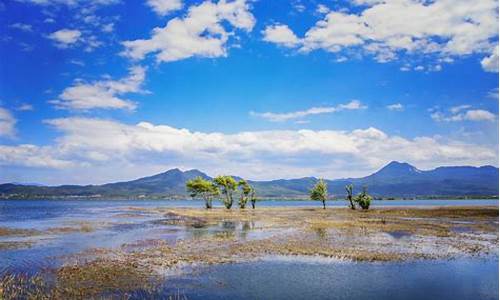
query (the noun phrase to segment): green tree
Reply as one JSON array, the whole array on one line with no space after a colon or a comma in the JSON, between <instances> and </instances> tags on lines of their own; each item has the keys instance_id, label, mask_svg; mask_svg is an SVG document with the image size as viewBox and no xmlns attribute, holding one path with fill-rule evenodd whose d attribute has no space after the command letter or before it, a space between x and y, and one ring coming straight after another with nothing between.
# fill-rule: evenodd
<instances>
[{"instance_id":1,"label":"green tree","mask_svg":"<svg viewBox=\"0 0 500 300\"><path fill-rule=\"evenodd\" d=\"M219 196L219 191L216 185L213 183L200 177L195 178L187 181L186 184L186 188L191 197L195 198L196 197L201 197L205 201L205 205L207 209L212 208L212 201L213 197Z\"/></svg>"},{"instance_id":2,"label":"green tree","mask_svg":"<svg viewBox=\"0 0 500 300\"><path fill-rule=\"evenodd\" d=\"M355 210L355 204L353 200L353 186L354 185L350 184L345 187L347 193L347 197L346 197L349 202L349 205L351 209Z\"/></svg>"},{"instance_id":3,"label":"green tree","mask_svg":"<svg viewBox=\"0 0 500 300\"><path fill-rule=\"evenodd\" d=\"M365 210L369 209L371 202L372 198L367 192L367 187L363 187L363 191L360 194L356 196L355 201L363 210Z\"/></svg>"},{"instance_id":4,"label":"green tree","mask_svg":"<svg viewBox=\"0 0 500 300\"><path fill-rule=\"evenodd\" d=\"M250 200L252 205L252 209L255 209L257 200L256 195L255 189L252 186L252 190L250 194Z\"/></svg>"},{"instance_id":5,"label":"green tree","mask_svg":"<svg viewBox=\"0 0 500 300\"><path fill-rule=\"evenodd\" d=\"M233 177L229 176L222 175L215 178L214 179L214 183L219 189L221 194L224 196L223 201L224 206L228 209L232 208L233 202L233 193L236 189L237 187L237 183Z\"/></svg>"},{"instance_id":6,"label":"green tree","mask_svg":"<svg viewBox=\"0 0 500 300\"><path fill-rule=\"evenodd\" d=\"M247 203L249 199L249 196L252 190L252 187L248 183L246 180L242 179L238 182L238 186L240 190L239 205L240 208L243 209L245 208Z\"/></svg>"},{"instance_id":7,"label":"green tree","mask_svg":"<svg viewBox=\"0 0 500 300\"><path fill-rule=\"evenodd\" d=\"M322 179L320 179L313 188L310 192L310 196L311 200L320 201L322 201L323 205L323 208L326 209L327 191L327 186L326 182Z\"/></svg>"}]
</instances>

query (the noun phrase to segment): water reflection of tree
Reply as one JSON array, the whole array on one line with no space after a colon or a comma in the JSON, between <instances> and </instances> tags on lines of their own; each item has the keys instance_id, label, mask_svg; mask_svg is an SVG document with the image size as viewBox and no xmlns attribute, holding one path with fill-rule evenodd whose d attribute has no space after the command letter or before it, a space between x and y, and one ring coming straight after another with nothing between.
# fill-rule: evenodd
<instances>
[{"instance_id":1,"label":"water reflection of tree","mask_svg":"<svg viewBox=\"0 0 500 300\"><path fill-rule=\"evenodd\" d=\"M327 230L324 228L315 228L313 229L319 239L326 239L328 236Z\"/></svg>"},{"instance_id":2,"label":"water reflection of tree","mask_svg":"<svg viewBox=\"0 0 500 300\"><path fill-rule=\"evenodd\" d=\"M253 229L254 225L254 222L244 221L246 222L242 222L240 236L240 238L246 239L249 231Z\"/></svg>"}]
</instances>

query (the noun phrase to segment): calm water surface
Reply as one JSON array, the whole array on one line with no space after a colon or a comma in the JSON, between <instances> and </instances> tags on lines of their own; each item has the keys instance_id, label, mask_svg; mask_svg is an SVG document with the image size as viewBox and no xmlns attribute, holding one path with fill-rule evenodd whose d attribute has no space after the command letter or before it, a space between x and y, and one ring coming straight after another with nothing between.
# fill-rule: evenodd
<instances>
[{"instance_id":1,"label":"calm water surface","mask_svg":"<svg viewBox=\"0 0 500 300\"><path fill-rule=\"evenodd\" d=\"M498 299L498 259L492 258L491 260L469 259L441 261L422 261L407 263L391 263L311 262L272 260L238 264L220 265L208 268L198 274L176 278L169 282L177 288L167 291L171 294L178 290L189 299L383 299L387 300L398 299L416 300L425 299L451 299L455 300L482 299Z\"/></svg>"}]
</instances>

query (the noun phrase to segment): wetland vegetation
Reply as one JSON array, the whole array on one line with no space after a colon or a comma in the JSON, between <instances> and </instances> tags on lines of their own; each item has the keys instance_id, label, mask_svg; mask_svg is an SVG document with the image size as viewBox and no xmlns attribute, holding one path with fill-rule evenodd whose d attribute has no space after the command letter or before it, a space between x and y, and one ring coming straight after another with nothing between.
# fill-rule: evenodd
<instances>
[{"instance_id":1,"label":"wetland vegetation","mask_svg":"<svg viewBox=\"0 0 500 300\"><path fill-rule=\"evenodd\" d=\"M175 291L176 279L185 274L195 274L209 266L258 262L281 257L299 261L307 256L318 260L368 263L398 263L451 260L469 258L498 261L498 207L377 208L354 210L349 208L313 207L270 207L250 209L158 207L124 206L119 209L93 208L89 212L93 217L84 222L65 219L52 224L32 222L33 226L45 224L45 228L25 228L2 226L0 244L19 243L8 248L0 247L8 266L1 270L0 298L11 299L24 295L28 298L117 298L125 296L133 298L156 297L182 297L190 292L188 287L179 294ZM37 260L50 259L58 262L50 267L16 265L16 260L21 260L32 252L41 255ZM66 248L71 239L88 246L57 254L54 247ZM55 243L58 238L62 244Z\"/></svg>"}]
</instances>

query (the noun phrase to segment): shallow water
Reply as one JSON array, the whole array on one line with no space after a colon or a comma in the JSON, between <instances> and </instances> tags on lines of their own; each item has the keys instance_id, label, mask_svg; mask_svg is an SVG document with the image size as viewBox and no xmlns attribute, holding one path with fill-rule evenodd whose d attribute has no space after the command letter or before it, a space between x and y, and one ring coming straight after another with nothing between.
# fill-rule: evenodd
<instances>
[{"instance_id":1,"label":"shallow water","mask_svg":"<svg viewBox=\"0 0 500 300\"><path fill-rule=\"evenodd\" d=\"M201 201L131 200L20 200L1 200L0 205L0 227L38 230L39 234L24 236L0 236L0 244L12 242L30 242L31 246L0 250L0 274L7 272L34 273L46 268L57 267L63 262L64 256L75 254L93 248L114 248L147 240L161 239L168 242L186 238L193 238L216 234L234 235L240 239L257 239L266 238L276 233L271 229L261 230L259 222L224 222L208 226L197 224L188 227L176 224L165 215L138 211L132 208L181 207L204 207ZM498 200L407 200L405 201L375 201L373 206L422 206L475 205L498 205ZM266 270L262 262L248 265L249 271L253 270L257 273L276 276L291 276L289 280L295 280L290 271L296 272L296 264L269 263L278 269L285 268L275 274ZM320 206L319 202L305 201L261 201L258 207L297 206ZM241 265L220 266L222 272L237 272ZM330 274L322 267L312 266L305 269L318 268L317 272L326 272L320 280L329 281ZM405 239L406 232L394 232L390 234L397 239ZM346 206L344 201L329 202L329 205ZM55 228L72 229L67 232L49 232ZM245 274L239 274L240 279L245 283L240 288L244 288L247 281ZM308 289L319 289L315 286L301 286ZM200 276L201 284L210 278L204 279ZM230 278L225 279L231 286ZM446 263L442 268L449 268ZM483 263L477 268L484 268ZM213 274L218 274L216 267ZM260 298L275 298L273 297L256 297ZM281 279L286 281L288 277ZM323 295L317 295L320 299Z\"/></svg>"},{"instance_id":2,"label":"shallow water","mask_svg":"<svg viewBox=\"0 0 500 300\"><path fill-rule=\"evenodd\" d=\"M498 299L498 259L468 259L437 261L422 261L407 263L371 263L330 261L326 259L294 259L273 259L248 263L220 265L205 268L200 273L169 279L168 286L173 288L165 288L165 294L181 294L190 299L385 299L389 300L394 299Z\"/></svg>"}]
</instances>

